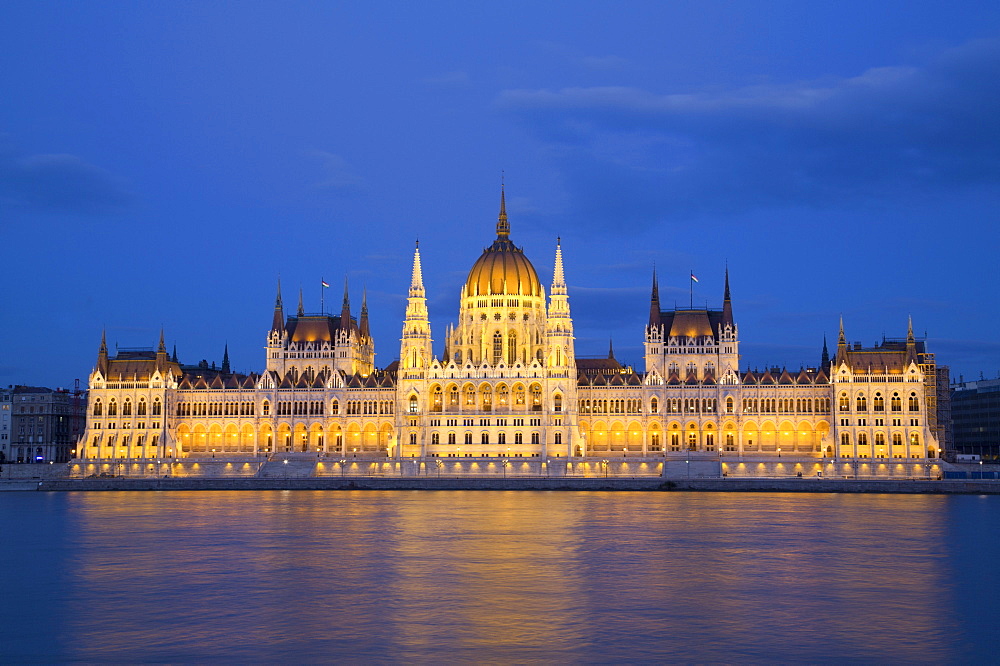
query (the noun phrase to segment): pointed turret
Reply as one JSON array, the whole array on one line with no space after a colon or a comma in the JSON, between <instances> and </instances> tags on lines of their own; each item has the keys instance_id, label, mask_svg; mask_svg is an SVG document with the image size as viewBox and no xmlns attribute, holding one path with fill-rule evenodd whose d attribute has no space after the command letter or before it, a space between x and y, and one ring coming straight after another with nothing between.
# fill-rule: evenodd
<instances>
[{"instance_id":1,"label":"pointed turret","mask_svg":"<svg viewBox=\"0 0 1000 666\"><path fill-rule=\"evenodd\" d=\"M177 353L176 344L174 344L172 350L171 361L175 363L179 363Z\"/></svg>"},{"instance_id":2,"label":"pointed turret","mask_svg":"<svg viewBox=\"0 0 1000 666\"><path fill-rule=\"evenodd\" d=\"M733 320L728 268L728 266L725 271L725 281L722 324L723 326L727 325L736 326Z\"/></svg>"},{"instance_id":3,"label":"pointed turret","mask_svg":"<svg viewBox=\"0 0 1000 666\"><path fill-rule=\"evenodd\" d=\"M498 216L497 231L497 237L501 240L508 240L510 231L505 205L505 199L504 186L502 182L501 189L500 211Z\"/></svg>"},{"instance_id":4,"label":"pointed turret","mask_svg":"<svg viewBox=\"0 0 1000 666\"><path fill-rule=\"evenodd\" d=\"M658 281L656 271L654 265L652 277L652 284L650 308L649 321L649 326L659 326L661 322L661 312L658 289Z\"/></svg>"},{"instance_id":5,"label":"pointed turret","mask_svg":"<svg viewBox=\"0 0 1000 666\"><path fill-rule=\"evenodd\" d=\"M351 330L351 316L349 294L349 289L348 278L345 274L344 287L344 292L342 304L341 319L340 321L342 330Z\"/></svg>"},{"instance_id":6,"label":"pointed turret","mask_svg":"<svg viewBox=\"0 0 1000 666\"><path fill-rule=\"evenodd\" d=\"M159 354L166 354L166 349L165 345L164 332L162 328L161 328L158 347L157 352Z\"/></svg>"},{"instance_id":7,"label":"pointed turret","mask_svg":"<svg viewBox=\"0 0 1000 666\"><path fill-rule=\"evenodd\" d=\"M367 293L366 286L363 290L362 306L361 309L359 325L361 338L364 340L370 340L369 317L367 303Z\"/></svg>"},{"instance_id":8,"label":"pointed turret","mask_svg":"<svg viewBox=\"0 0 1000 666\"><path fill-rule=\"evenodd\" d=\"M411 277L411 285L409 291L409 298L425 298L425 293L422 278L422 274L421 261L419 251L419 241L416 241L416 247L414 255Z\"/></svg>"},{"instance_id":9,"label":"pointed turret","mask_svg":"<svg viewBox=\"0 0 1000 666\"><path fill-rule=\"evenodd\" d=\"M304 315L303 294L302 288L300 286L299 294L297 310L297 317L301 317Z\"/></svg>"},{"instance_id":10,"label":"pointed turret","mask_svg":"<svg viewBox=\"0 0 1000 666\"><path fill-rule=\"evenodd\" d=\"M614 352L613 347L613 338L609 338L609 346L608 359L611 360L615 360Z\"/></svg>"},{"instance_id":11,"label":"pointed turret","mask_svg":"<svg viewBox=\"0 0 1000 666\"><path fill-rule=\"evenodd\" d=\"M420 373L425 372L432 359L431 336L430 325L423 282L418 240L414 253L413 265L400 351L401 368L406 371Z\"/></svg>"},{"instance_id":12,"label":"pointed turret","mask_svg":"<svg viewBox=\"0 0 1000 666\"><path fill-rule=\"evenodd\" d=\"M912 323L912 316L908 316L908 328L906 344L907 361L917 361L916 344Z\"/></svg>"},{"instance_id":13,"label":"pointed turret","mask_svg":"<svg viewBox=\"0 0 1000 666\"><path fill-rule=\"evenodd\" d=\"M841 315L839 328L837 352L835 360L838 365L846 361L847 353L847 343L844 331L843 317Z\"/></svg>"},{"instance_id":14,"label":"pointed turret","mask_svg":"<svg viewBox=\"0 0 1000 666\"><path fill-rule=\"evenodd\" d=\"M226 343L224 349L224 353L221 370L222 374L231 374L230 365L230 361L228 351L228 343Z\"/></svg>"},{"instance_id":15,"label":"pointed turret","mask_svg":"<svg viewBox=\"0 0 1000 666\"><path fill-rule=\"evenodd\" d=\"M282 331L284 328L284 319L281 291L280 277L277 284L277 291L273 317L272 326L272 331Z\"/></svg>"},{"instance_id":16,"label":"pointed turret","mask_svg":"<svg viewBox=\"0 0 1000 666\"><path fill-rule=\"evenodd\" d=\"M826 371L829 371L830 363L830 358L828 350L827 341L826 335L824 333L823 342L823 346L821 358L820 368Z\"/></svg>"},{"instance_id":17,"label":"pointed turret","mask_svg":"<svg viewBox=\"0 0 1000 666\"><path fill-rule=\"evenodd\" d=\"M102 335L97 364L97 368L101 370L105 375L108 367L108 351L106 341L106 331L102 329Z\"/></svg>"}]
</instances>

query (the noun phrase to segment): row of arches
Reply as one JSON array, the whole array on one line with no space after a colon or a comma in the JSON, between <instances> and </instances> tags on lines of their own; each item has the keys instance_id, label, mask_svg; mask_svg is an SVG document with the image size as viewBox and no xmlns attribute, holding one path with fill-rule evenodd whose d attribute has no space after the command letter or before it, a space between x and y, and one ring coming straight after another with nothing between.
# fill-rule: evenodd
<instances>
[{"instance_id":1,"label":"row of arches","mask_svg":"<svg viewBox=\"0 0 1000 666\"><path fill-rule=\"evenodd\" d=\"M463 386L453 383L447 385L433 384L430 388L430 412L460 412L464 411L487 412L496 409L518 411L541 411L543 406L542 386L538 383L532 383L528 385L518 382L510 386L502 382L494 386L489 383L483 382L478 386L468 381ZM562 396L558 393L553 396L553 411L562 411ZM409 402L411 412L419 411L417 395L411 395Z\"/></svg>"},{"instance_id":2,"label":"row of arches","mask_svg":"<svg viewBox=\"0 0 1000 666\"><path fill-rule=\"evenodd\" d=\"M105 402L99 397L94 400L92 408L92 416L103 416L105 412ZM125 397L121 403L121 416L131 416L133 413L133 403L130 397ZM106 410L108 416L117 416L119 411L119 404L116 398L113 397L108 400ZM143 416L147 415L147 402L144 397L140 397L135 404L135 415L139 416ZM162 404L159 397L153 399L150 410L152 416L159 416L162 412Z\"/></svg>"},{"instance_id":3,"label":"row of arches","mask_svg":"<svg viewBox=\"0 0 1000 666\"><path fill-rule=\"evenodd\" d=\"M843 412L851 411L853 401L854 411L869 412L869 403L867 394L863 391L856 391L853 397L846 391L842 391L838 397L838 409ZM871 395L871 412L886 412L886 398L881 391L877 391ZM893 392L888 398L890 412L902 412L903 398L899 392ZM906 398L907 410L911 412L918 412L920 408L920 401L916 392L912 390Z\"/></svg>"}]
</instances>

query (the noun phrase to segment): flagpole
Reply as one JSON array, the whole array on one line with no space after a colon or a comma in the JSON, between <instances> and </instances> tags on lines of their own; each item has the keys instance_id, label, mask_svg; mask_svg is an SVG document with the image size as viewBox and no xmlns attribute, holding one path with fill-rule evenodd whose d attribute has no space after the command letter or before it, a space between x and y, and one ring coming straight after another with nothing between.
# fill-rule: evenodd
<instances>
[{"instance_id":1,"label":"flagpole","mask_svg":"<svg viewBox=\"0 0 1000 666\"><path fill-rule=\"evenodd\" d=\"M689 309L693 309L693 282L694 284L693 275L693 269L689 271L689 292L690 298L689 305Z\"/></svg>"},{"instance_id":2,"label":"flagpole","mask_svg":"<svg viewBox=\"0 0 1000 666\"><path fill-rule=\"evenodd\" d=\"M321 314L325 316L325 286L324 288L325 282L325 278L321 278Z\"/></svg>"}]
</instances>

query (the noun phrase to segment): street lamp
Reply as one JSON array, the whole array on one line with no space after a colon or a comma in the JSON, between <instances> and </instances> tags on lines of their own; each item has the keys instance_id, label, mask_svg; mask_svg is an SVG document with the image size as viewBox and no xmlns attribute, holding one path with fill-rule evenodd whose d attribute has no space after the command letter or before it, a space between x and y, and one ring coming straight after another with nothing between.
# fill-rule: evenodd
<instances>
[{"instance_id":1,"label":"street lamp","mask_svg":"<svg viewBox=\"0 0 1000 666\"><path fill-rule=\"evenodd\" d=\"M604 459L602 461L603 468L604 466L605 478L609 477L608 476L608 474L609 460L605 459Z\"/></svg>"},{"instance_id":2,"label":"street lamp","mask_svg":"<svg viewBox=\"0 0 1000 666\"><path fill-rule=\"evenodd\" d=\"M505 459L502 461L503 475L504 481L506 477L506 470L509 464L509 460Z\"/></svg>"},{"instance_id":3,"label":"street lamp","mask_svg":"<svg viewBox=\"0 0 1000 666\"><path fill-rule=\"evenodd\" d=\"M438 478L440 478L441 472L441 470L444 464L441 460L435 460L438 474Z\"/></svg>"},{"instance_id":4,"label":"street lamp","mask_svg":"<svg viewBox=\"0 0 1000 666\"><path fill-rule=\"evenodd\" d=\"M287 466L288 462L288 459L284 459L283 462L284 477L287 481L288 475L288 470Z\"/></svg>"},{"instance_id":5,"label":"street lamp","mask_svg":"<svg viewBox=\"0 0 1000 666\"><path fill-rule=\"evenodd\" d=\"M339 459L339 466L340 464L342 479L344 476L344 469L346 464L346 460L345 459L341 459L340 461Z\"/></svg>"}]
</instances>

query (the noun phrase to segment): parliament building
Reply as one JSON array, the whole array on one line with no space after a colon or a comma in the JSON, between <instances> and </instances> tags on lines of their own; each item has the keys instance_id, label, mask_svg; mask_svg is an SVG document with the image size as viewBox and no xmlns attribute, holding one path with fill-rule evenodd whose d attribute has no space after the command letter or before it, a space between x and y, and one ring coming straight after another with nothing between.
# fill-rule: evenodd
<instances>
[{"instance_id":1,"label":"parliament building","mask_svg":"<svg viewBox=\"0 0 1000 666\"><path fill-rule=\"evenodd\" d=\"M900 459L925 461L942 455L936 408L937 376L934 358L909 327L906 336L869 347L848 343L842 323L834 355L825 348L817 367L750 370L740 367L740 338L730 293L728 270L720 309L661 307L654 273L642 371L621 365L611 353L602 360L575 356L572 313L559 242L555 246L553 280L547 294L531 261L512 240L502 192L496 237L473 264L461 292L457 320L445 327L443 355L434 355L419 246L414 253L398 360L378 369L365 302L355 318L346 292L340 314L306 314L300 300L295 314L286 316L279 283L270 329L266 335L266 368L258 374L231 373L227 356L221 367L183 366L167 351L161 331L158 349L124 349L110 356L104 337L89 382L86 430L78 444L77 458L90 461L206 458L249 459L292 453L376 460L451 458L631 459L646 460L699 457L738 459L800 458L821 460Z\"/></svg>"}]
</instances>

